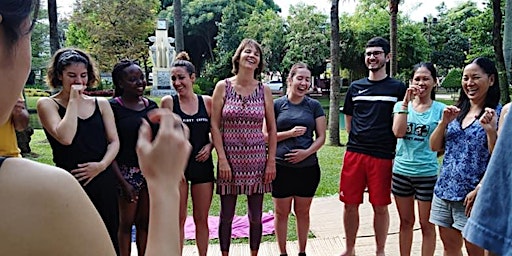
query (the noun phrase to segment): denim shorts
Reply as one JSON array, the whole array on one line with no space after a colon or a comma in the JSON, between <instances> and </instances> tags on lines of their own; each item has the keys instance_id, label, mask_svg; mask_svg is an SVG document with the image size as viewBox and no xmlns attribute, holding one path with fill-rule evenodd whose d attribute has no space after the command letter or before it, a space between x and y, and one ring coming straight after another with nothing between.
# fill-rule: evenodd
<instances>
[{"instance_id":1,"label":"denim shorts","mask_svg":"<svg viewBox=\"0 0 512 256\"><path fill-rule=\"evenodd\" d=\"M434 195L431 207L430 217L429 221L433 224L439 226L449 228L453 228L462 231L467 222L468 218L465 214L465 206L463 205L463 201L452 201L441 199Z\"/></svg>"}]
</instances>

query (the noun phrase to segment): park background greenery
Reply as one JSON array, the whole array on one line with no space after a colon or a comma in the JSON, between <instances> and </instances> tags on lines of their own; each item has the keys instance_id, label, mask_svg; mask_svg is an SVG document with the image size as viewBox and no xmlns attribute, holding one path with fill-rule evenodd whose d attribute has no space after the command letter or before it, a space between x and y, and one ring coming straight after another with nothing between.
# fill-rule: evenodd
<instances>
[{"instance_id":1,"label":"park background greenery","mask_svg":"<svg viewBox=\"0 0 512 256\"><path fill-rule=\"evenodd\" d=\"M242 38L251 37L262 43L267 68L265 72L278 71L285 76L292 64L298 61L307 62L316 78L323 74L332 75L327 68L331 54L329 46L331 39L331 26L329 16L322 13L313 5L297 4L289 9L290 16L282 17L278 6L271 0L182 0L180 4L184 35L184 48L189 54L198 71L196 92L210 92L217 81L230 75L232 55ZM173 28L175 0L77 0L72 16L56 18L56 0L48 0L48 14L43 12L32 36L33 61L31 74L26 88L28 107L33 110L38 97L47 95L51 92L44 82L45 68L53 52L61 46L82 48L92 55L104 75L110 73L114 63L123 58L137 59L148 76L152 66L148 53L149 42L147 38L154 33L155 21L158 17L167 19L170 25L169 36L175 36ZM462 2L456 7L447 9L445 5L439 5L437 17L427 16L425 22L416 22L406 13L399 12L397 19L397 56L398 66L396 77L404 81L408 79L413 65L421 61L431 61L436 64L441 77L447 77L442 84L445 89L455 91L460 88L460 69L471 59L477 56L484 56L495 59L493 36L493 22L497 16L493 11L493 2L505 7L505 1L491 0L480 10L473 1ZM400 2L396 0L359 0L357 10L351 14L343 14L339 17L340 75L349 82L367 75L363 60L364 45L369 38L377 35L390 38L390 4ZM337 194L337 185L344 148L326 145L319 152L322 169L322 178L317 196ZM36 129L31 144L33 152L31 156L34 160L51 164L51 152L42 130ZM246 214L245 201L241 200L236 214ZM218 215L218 202L215 196L210 213ZM271 199L267 195L264 206L265 212L272 209ZM100 84L98 89L108 89L113 85L105 80ZM505 36L504 47L510 49L510 30L509 36ZM31 114L33 126L38 127L36 114ZM320 98L324 107L329 105L329 98ZM343 129L340 133L342 143L346 142L346 135ZM293 221L290 225L290 237L294 239ZM343 1L336 1L343 11Z\"/></svg>"}]
</instances>

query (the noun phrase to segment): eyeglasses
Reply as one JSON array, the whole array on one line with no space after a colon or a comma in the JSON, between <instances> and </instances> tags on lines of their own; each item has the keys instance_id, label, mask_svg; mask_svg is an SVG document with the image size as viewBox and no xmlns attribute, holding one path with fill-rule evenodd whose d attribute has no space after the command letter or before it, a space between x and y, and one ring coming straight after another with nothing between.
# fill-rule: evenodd
<instances>
[{"instance_id":1,"label":"eyeglasses","mask_svg":"<svg viewBox=\"0 0 512 256\"><path fill-rule=\"evenodd\" d=\"M369 57L373 55L375 57L379 55L384 53L384 51L375 51L371 52L367 52L365 53L367 57Z\"/></svg>"}]
</instances>

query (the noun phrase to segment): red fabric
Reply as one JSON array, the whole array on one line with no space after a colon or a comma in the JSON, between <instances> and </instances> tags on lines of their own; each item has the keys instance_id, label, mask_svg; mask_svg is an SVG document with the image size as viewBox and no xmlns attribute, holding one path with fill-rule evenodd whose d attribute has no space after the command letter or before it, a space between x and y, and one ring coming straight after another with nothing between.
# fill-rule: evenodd
<instances>
[{"instance_id":1,"label":"red fabric","mask_svg":"<svg viewBox=\"0 0 512 256\"><path fill-rule=\"evenodd\" d=\"M347 204L361 204L363 201L363 194L366 187L368 187L369 199L372 205L379 206L389 205L391 202L391 188L392 166L392 160L390 159L377 158L369 155L347 151L345 155L340 177L340 191L339 196L340 200Z\"/></svg>"}]
</instances>

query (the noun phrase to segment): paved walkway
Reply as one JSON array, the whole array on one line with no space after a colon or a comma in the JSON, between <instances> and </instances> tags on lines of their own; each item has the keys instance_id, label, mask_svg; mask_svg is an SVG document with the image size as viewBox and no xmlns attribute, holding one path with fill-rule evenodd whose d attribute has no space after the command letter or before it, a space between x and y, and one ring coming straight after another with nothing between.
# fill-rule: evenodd
<instances>
[{"instance_id":1,"label":"paved walkway","mask_svg":"<svg viewBox=\"0 0 512 256\"><path fill-rule=\"evenodd\" d=\"M308 240L306 253L311 256L338 256L344 251L345 245L343 226L342 220L343 204L339 201L337 196L328 196L330 197L314 198L311 209L311 223L310 230L316 237ZM373 210L365 193L365 202L360 207L360 226L356 243L356 254L359 256L367 256L375 255L375 242L373 234ZM398 235L399 227L399 217L394 202L389 206L390 216L390 225L386 248L387 255L392 256L399 255L399 239ZM275 256L279 255L277 243L266 242L261 244L259 255L264 256ZM411 256L421 255L421 231L418 224L415 224L412 251ZM250 250L247 244L231 244L230 255L235 256L242 256L249 255ZM189 245L184 247L183 256L194 256L198 255L195 245ZM220 256L219 244L210 244L208 251L208 256ZM287 249L290 256L298 254L297 247L297 241L287 243ZM435 256L443 256L443 246L438 236ZM132 247L132 256L136 256L135 247Z\"/></svg>"}]
</instances>

